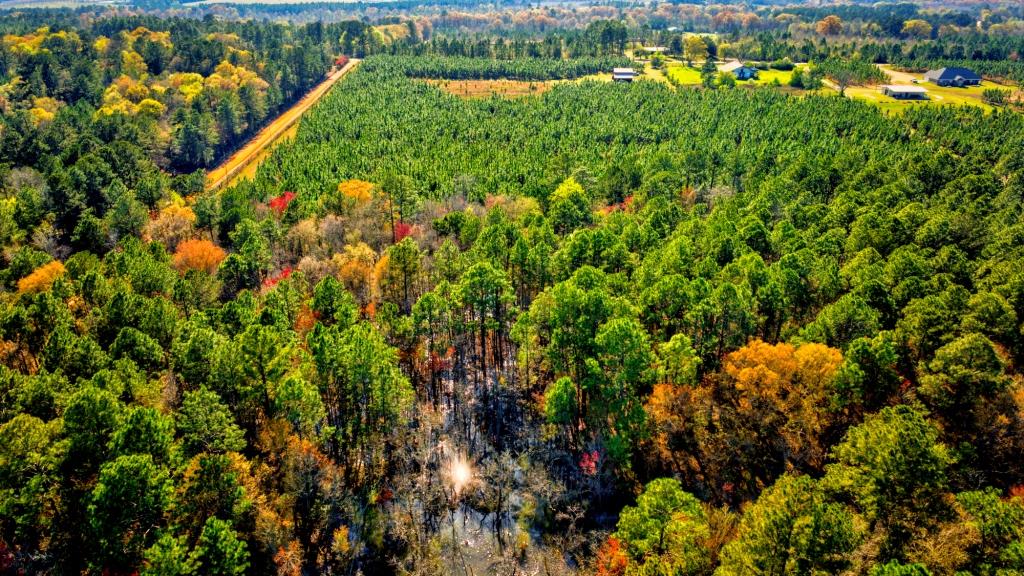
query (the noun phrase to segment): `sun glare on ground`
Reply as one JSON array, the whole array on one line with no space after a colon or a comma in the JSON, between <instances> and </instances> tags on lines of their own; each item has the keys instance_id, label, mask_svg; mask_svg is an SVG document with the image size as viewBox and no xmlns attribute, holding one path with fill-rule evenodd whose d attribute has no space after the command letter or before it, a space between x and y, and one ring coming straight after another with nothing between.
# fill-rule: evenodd
<instances>
[{"instance_id":1,"label":"sun glare on ground","mask_svg":"<svg viewBox=\"0 0 1024 576\"><path fill-rule=\"evenodd\" d=\"M455 457L450 464L450 476L453 488L456 494L460 493L473 479L473 472L470 464L460 457Z\"/></svg>"}]
</instances>

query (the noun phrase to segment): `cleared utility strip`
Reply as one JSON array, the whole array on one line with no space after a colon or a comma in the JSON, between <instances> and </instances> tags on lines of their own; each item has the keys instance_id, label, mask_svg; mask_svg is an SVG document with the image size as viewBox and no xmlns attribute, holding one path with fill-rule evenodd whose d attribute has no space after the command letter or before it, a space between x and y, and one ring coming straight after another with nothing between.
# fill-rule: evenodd
<instances>
[{"instance_id":1,"label":"cleared utility strip","mask_svg":"<svg viewBox=\"0 0 1024 576\"><path fill-rule=\"evenodd\" d=\"M331 87L359 64L360 59L351 59L343 67L332 74L304 96L294 105L257 133L253 138L221 164L207 173L206 191L216 190L231 182L233 178L247 167L266 149L271 146L298 121L307 110L329 91Z\"/></svg>"}]
</instances>

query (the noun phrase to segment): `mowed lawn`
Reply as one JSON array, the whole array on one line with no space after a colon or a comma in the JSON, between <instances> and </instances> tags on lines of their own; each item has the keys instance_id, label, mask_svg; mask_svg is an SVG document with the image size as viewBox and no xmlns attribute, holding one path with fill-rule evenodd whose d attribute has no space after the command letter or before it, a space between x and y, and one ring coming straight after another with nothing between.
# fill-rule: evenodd
<instances>
[{"instance_id":1,"label":"mowed lawn","mask_svg":"<svg viewBox=\"0 0 1024 576\"><path fill-rule=\"evenodd\" d=\"M866 101L876 105L885 112L901 112L909 108L917 106L926 106L934 103L934 100L899 100L882 94L879 86L851 86L846 88L845 95L850 98ZM986 104L982 106L991 109Z\"/></svg>"},{"instance_id":2,"label":"mowed lawn","mask_svg":"<svg viewBox=\"0 0 1024 576\"><path fill-rule=\"evenodd\" d=\"M668 64L666 73L682 85L697 85L701 84L701 72L699 68L687 66L681 63ZM754 80L744 81L739 81L737 84L742 86L747 85L771 85L775 81L784 86L788 84L792 76L792 71L770 70L759 70L758 78ZM802 68L807 65L798 65L797 68Z\"/></svg>"},{"instance_id":3,"label":"mowed lawn","mask_svg":"<svg viewBox=\"0 0 1024 576\"><path fill-rule=\"evenodd\" d=\"M739 84L746 84L769 85L776 81L782 85L788 85L788 84L792 77L793 71L773 70L759 70L758 78L750 81L743 82L739 82Z\"/></svg>"},{"instance_id":4,"label":"mowed lawn","mask_svg":"<svg viewBox=\"0 0 1024 576\"><path fill-rule=\"evenodd\" d=\"M883 109L897 111L920 105L968 105L977 106L987 111L992 111L993 107L982 100L982 92L987 88L1012 89L1012 87L1003 85L988 81L984 81L981 86L976 86L959 88L955 87L941 87L928 83L920 83L928 92L928 100L899 100L882 94L880 86L853 86L846 89L846 96L872 102L880 105Z\"/></svg>"},{"instance_id":5,"label":"mowed lawn","mask_svg":"<svg viewBox=\"0 0 1024 576\"><path fill-rule=\"evenodd\" d=\"M666 75L677 82L682 85L700 85L702 82L700 69L691 67L683 63L669 63L665 71Z\"/></svg>"},{"instance_id":6,"label":"mowed lawn","mask_svg":"<svg viewBox=\"0 0 1024 576\"><path fill-rule=\"evenodd\" d=\"M666 77L667 69L665 71L653 68L649 62L644 64L643 71L637 77L638 80L646 79L665 83L669 83ZM576 81L598 81L609 82L613 81L611 72L601 72L580 77ZM696 84L700 83L698 70L697 80ZM673 64L668 64L668 66L673 66Z\"/></svg>"},{"instance_id":7,"label":"mowed lawn","mask_svg":"<svg viewBox=\"0 0 1024 576\"><path fill-rule=\"evenodd\" d=\"M982 96L984 90L991 88L1006 90L1019 90L1016 86L1006 85L986 80L979 86L961 87L941 87L924 81L924 74L893 71L886 66L879 67L890 76L892 84L911 84L915 79L919 85L927 90L929 98L925 100L899 100L883 95L879 86L855 86L847 88L846 93L848 97L860 99L874 103L885 111L902 111L914 106L931 105L970 105L979 107L989 112L994 108L983 101Z\"/></svg>"}]
</instances>

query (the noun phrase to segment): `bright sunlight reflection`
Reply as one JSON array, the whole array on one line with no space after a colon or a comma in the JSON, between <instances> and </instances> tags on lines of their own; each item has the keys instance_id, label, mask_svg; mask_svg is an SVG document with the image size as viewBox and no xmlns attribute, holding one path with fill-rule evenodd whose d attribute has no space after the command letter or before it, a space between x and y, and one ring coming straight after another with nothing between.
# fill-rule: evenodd
<instances>
[{"instance_id":1,"label":"bright sunlight reflection","mask_svg":"<svg viewBox=\"0 0 1024 576\"><path fill-rule=\"evenodd\" d=\"M453 488L457 495L473 480L473 473L469 463L459 456L452 459L450 466L450 475Z\"/></svg>"}]
</instances>

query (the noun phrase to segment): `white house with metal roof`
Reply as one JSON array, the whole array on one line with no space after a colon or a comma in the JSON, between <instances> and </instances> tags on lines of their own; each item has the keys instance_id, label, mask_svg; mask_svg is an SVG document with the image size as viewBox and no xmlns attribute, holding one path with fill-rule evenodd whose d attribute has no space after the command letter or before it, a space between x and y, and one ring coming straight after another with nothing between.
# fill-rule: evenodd
<instances>
[{"instance_id":1,"label":"white house with metal roof","mask_svg":"<svg viewBox=\"0 0 1024 576\"><path fill-rule=\"evenodd\" d=\"M928 95L927 90L921 86L911 85L883 85L881 90L884 95L897 99L927 99Z\"/></svg>"},{"instance_id":2,"label":"white house with metal roof","mask_svg":"<svg viewBox=\"0 0 1024 576\"><path fill-rule=\"evenodd\" d=\"M633 68L625 67L615 67L612 72L612 80L618 82L632 82L637 75L635 70Z\"/></svg>"}]
</instances>

